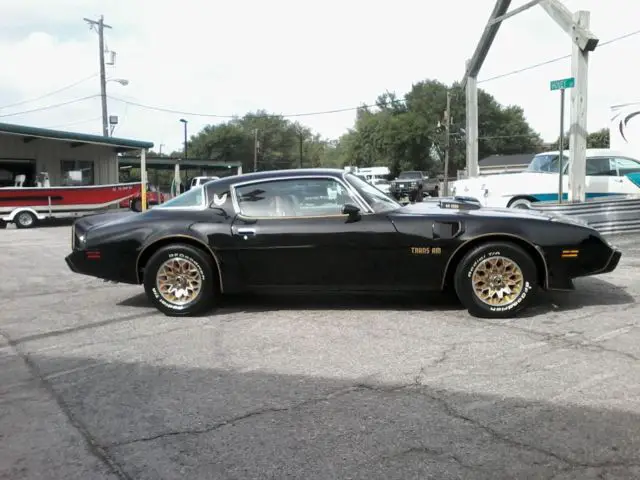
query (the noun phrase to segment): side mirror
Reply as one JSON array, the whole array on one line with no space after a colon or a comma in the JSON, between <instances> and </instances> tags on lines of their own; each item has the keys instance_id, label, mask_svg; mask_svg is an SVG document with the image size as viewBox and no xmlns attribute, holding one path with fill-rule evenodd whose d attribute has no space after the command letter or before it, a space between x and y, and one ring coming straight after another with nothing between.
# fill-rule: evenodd
<instances>
[{"instance_id":1,"label":"side mirror","mask_svg":"<svg viewBox=\"0 0 640 480\"><path fill-rule=\"evenodd\" d=\"M351 217L356 216L360 213L360 208L352 204L345 204L342 209L342 213L350 216Z\"/></svg>"}]
</instances>

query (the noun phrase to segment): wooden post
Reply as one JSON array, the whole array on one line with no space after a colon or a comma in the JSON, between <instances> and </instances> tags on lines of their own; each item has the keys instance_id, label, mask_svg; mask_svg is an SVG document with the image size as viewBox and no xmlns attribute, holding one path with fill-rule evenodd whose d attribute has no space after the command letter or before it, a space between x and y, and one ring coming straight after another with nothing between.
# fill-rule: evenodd
<instances>
[{"instance_id":1,"label":"wooden post","mask_svg":"<svg viewBox=\"0 0 640 480\"><path fill-rule=\"evenodd\" d=\"M575 78L576 85L571 91L571 110L569 148L569 179L568 202L585 202L586 176L587 115L588 77L588 63L589 51L581 49L574 39L572 47L572 74ZM590 13L586 11L578 11L573 15L574 22L584 29L589 30Z\"/></svg>"}]
</instances>

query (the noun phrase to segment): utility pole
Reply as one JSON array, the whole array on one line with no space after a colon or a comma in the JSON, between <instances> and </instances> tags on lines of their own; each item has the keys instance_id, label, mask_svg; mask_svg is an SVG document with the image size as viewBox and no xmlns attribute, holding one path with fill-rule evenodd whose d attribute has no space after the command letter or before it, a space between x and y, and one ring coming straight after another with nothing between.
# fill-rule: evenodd
<instances>
[{"instance_id":1,"label":"utility pole","mask_svg":"<svg viewBox=\"0 0 640 480\"><path fill-rule=\"evenodd\" d=\"M99 39L99 53L100 75L101 98L102 110L102 118L103 136L109 137L109 129L107 108L106 85L105 60L104 57L104 28L112 28L111 26L104 23L103 15L101 15L99 20L97 21L86 18L83 19L92 27L97 26L97 28Z\"/></svg>"},{"instance_id":2,"label":"utility pole","mask_svg":"<svg viewBox=\"0 0 640 480\"><path fill-rule=\"evenodd\" d=\"M302 131L299 136L299 162L298 168L302 169L303 159L303 149L304 137Z\"/></svg>"},{"instance_id":3,"label":"utility pole","mask_svg":"<svg viewBox=\"0 0 640 480\"><path fill-rule=\"evenodd\" d=\"M449 196L448 189L449 168L450 152L450 133L451 117L450 113L451 105L451 94L449 90L447 90L446 103L446 110L444 115L445 125L445 151L444 168L443 191L443 196Z\"/></svg>"},{"instance_id":4,"label":"utility pole","mask_svg":"<svg viewBox=\"0 0 640 480\"><path fill-rule=\"evenodd\" d=\"M186 162L188 158L188 144L187 127L188 121L182 117L179 121L184 124L183 125L183 135L184 137L183 141L184 161Z\"/></svg>"},{"instance_id":5,"label":"utility pole","mask_svg":"<svg viewBox=\"0 0 640 480\"><path fill-rule=\"evenodd\" d=\"M254 164L253 169L255 173L257 171L258 151L258 130L256 127L254 130Z\"/></svg>"}]
</instances>

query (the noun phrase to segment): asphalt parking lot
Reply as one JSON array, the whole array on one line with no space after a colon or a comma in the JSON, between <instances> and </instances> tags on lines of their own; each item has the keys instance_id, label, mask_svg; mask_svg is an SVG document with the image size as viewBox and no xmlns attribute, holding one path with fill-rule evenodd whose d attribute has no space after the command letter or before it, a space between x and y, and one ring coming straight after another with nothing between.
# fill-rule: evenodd
<instances>
[{"instance_id":1,"label":"asphalt parking lot","mask_svg":"<svg viewBox=\"0 0 640 480\"><path fill-rule=\"evenodd\" d=\"M114 285L70 273L63 260L70 247L69 226L30 230L0 229L0 261L2 305L0 327L0 478L13 479L362 479L640 479L640 308L636 302L640 289L640 237L621 237L614 240L623 250L622 262L614 273L577 281L577 292L544 296L524 319L501 321L474 320L458 305L435 300L384 299L262 300L232 301L207 317L175 320L158 313L146 302L141 287Z\"/></svg>"}]
</instances>

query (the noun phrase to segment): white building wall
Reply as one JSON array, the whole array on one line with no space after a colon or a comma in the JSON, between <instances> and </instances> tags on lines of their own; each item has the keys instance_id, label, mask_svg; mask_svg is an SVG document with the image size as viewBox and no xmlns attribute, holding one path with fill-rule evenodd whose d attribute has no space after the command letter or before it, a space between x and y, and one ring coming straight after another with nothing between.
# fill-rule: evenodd
<instances>
[{"instance_id":1,"label":"white building wall","mask_svg":"<svg viewBox=\"0 0 640 480\"><path fill-rule=\"evenodd\" d=\"M62 180L61 163L64 160L91 161L94 163L94 184L104 184L117 183L119 179L117 157L113 147L109 147L86 144L72 149L70 142L41 139L34 139L25 143L22 137L14 135L0 134L0 166L3 160L19 159L36 160L36 173L46 171L49 175L51 186L60 185Z\"/></svg>"}]
</instances>

